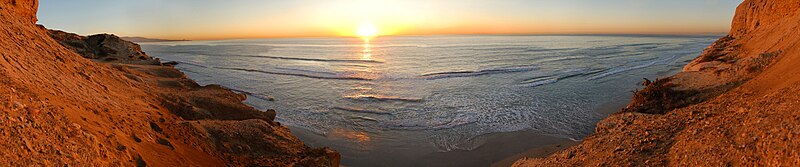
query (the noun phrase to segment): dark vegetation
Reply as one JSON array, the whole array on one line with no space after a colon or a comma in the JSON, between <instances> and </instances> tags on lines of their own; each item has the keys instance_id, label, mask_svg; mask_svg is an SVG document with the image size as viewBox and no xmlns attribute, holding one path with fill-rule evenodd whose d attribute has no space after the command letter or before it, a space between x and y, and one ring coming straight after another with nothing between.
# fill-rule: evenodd
<instances>
[{"instance_id":1,"label":"dark vegetation","mask_svg":"<svg viewBox=\"0 0 800 167\"><path fill-rule=\"evenodd\" d=\"M631 103L626 108L622 109L622 112L636 112L652 114L663 114L672 109L686 106L692 104L690 99L696 94L694 91L682 91L671 89L677 85L670 83L671 78L664 78L651 81L646 78L642 85L646 87L642 89L634 91L634 95Z\"/></svg>"},{"instance_id":2,"label":"dark vegetation","mask_svg":"<svg viewBox=\"0 0 800 167\"><path fill-rule=\"evenodd\" d=\"M778 56L783 52L781 51L773 51L775 52L770 52L762 53L757 57L751 60L752 62L748 68L747 67L748 72L754 73L763 71L763 69L773 63Z\"/></svg>"},{"instance_id":3,"label":"dark vegetation","mask_svg":"<svg viewBox=\"0 0 800 167\"><path fill-rule=\"evenodd\" d=\"M620 112L634 112L652 114L663 114L676 108L680 108L699 103L720 95L745 83L749 79L740 80L731 82L717 86L699 90L680 90L674 89L680 85L671 84L672 78L655 79L657 81L651 81L646 79L642 84L645 88L634 91L633 99L629 105L621 110Z\"/></svg>"},{"instance_id":4,"label":"dark vegetation","mask_svg":"<svg viewBox=\"0 0 800 167\"><path fill-rule=\"evenodd\" d=\"M710 46L708 49L706 49L699 59L699 63L705 62L718 61L723 62L730 63L735 60L735 55L729 54L734 50L738 49L741 45L732 45L735 38L731 36L726 36L721 38Z\"/></svg>"}]
</instances>

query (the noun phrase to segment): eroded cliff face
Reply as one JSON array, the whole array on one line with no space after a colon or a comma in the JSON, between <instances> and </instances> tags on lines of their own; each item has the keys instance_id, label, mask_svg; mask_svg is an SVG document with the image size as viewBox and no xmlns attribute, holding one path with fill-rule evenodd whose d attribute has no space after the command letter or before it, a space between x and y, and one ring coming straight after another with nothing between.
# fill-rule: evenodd
<instances>
[{"instance_id":1,"label":"eroded cliff face","mask_svg":"<svg viewBox=\"0 0 800 167\"><path fill-rule=\"evenodd\" d=\"M36 15L38 7L38 1L22 0L0 0L0 5L2 5L2 10L0 13L7 16L6 19L13 19L17 21L20 21L27 24L35 24L37 20Z\"/></svg>"},{"instance_id":2,"label":"eroded cliff face","mask_svg":"<svg viewBox=\"0 0 800 167\"><path fill-rule=\"evenodd\" d=\"M800 81L800 77L788 77L789 74L796 74L797 69L792 64L800 63L798 49L800 42L800 0L783 0L779 1L761 0L746 0L738 8L732 24L732 28L728 36L719 40L696 59L685 67L683 71L692 72L714 72L710 76L720 76L724 80L735 78L748 81L745 86L756 91L761 92L770 89L780 89Z\"/></svg>"},{"instance_id":3,"label":"eroded cliff face","mask_svg":"<svg viewBox=\"0 0 800 167\"><path fill-rule=\"evenodd\" d=\"M200 86L172 67L139 62L153 61L144 55L124 55L131 60L123 62L100 59L90 60L61 45L48 34L47 29L35 25L36 20L37 0L0 0L0 91L0 157L0 163L12 166L134 166L292 166L296 165L315 166L337 166L338 154L328 149L317 149L306 146L285 127L274 121L274 111L259 111L240 102L246 97L216 85ZM131 45L113 45L101 44L102 48L113 50L117 53L142 52Z\"/></svg>"},{"instance_id":4,"label":"eroded cliff face","mask_svg":"<svg viewBox=\"0 0 800 167\"><path fill-rule=\"evenodd\" d=\"M770 31L769 29L775 28L781 26L787 26L786 24L796 24L796 22L792 23L791 18L797 15L800 9L800 2L793 0L749 0L744 2L737 8L735 16L732 23L732 28L729 34L735 38L746 37L759 30Z\"/></svg>"},{"instance_id":5,"label":"eroded cliff face","mask_svg":"<svg viewBox=\"0 0 800 167\"><path fill-rule=\"evenodd\" d=\"M800 22L800 0L745 0L737 9L730 33L710 46L696 59L685 67L684 71L671 77L648 84L646 88L635 93L634 100L628 107L598 123L595 134L587 137L581 144L567 149L545 158L518 160L515 166L736 166L800 166L800 135L800 81Z\"/></svg>"},{"instance_id":6,"label":"eroded cliff face","mask_svg":"<svg viewBox=\"0 0 800 167\"><path fill-rule=\"evenodd\" d=\"M140 45L132 42L126 41L115 35L111 34L97 34L86 37L58 30L48 30L49 35L63 46L77 53L85 58L96 60L101 62L112 63L137 64L146 65L162 65L159 59L150 57L142 51Z\"/></svg>"}]
</instances>

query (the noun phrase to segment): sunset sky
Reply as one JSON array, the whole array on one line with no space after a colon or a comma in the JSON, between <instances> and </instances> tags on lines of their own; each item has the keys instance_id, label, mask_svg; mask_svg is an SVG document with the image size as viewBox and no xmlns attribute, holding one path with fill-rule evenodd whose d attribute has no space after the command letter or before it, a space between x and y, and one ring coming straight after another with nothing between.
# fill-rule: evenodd
<instances>
[{"instance_id":1,"label":"sunset sky","mask_svg":"<svg viewBox=\"0 0 800 167\"><path fill-rule=\"evenodd\" d=\"M122 36L137 36L172 39L219 39L242 38L354 36L361 25L370 23L378 29L377 35L477 34L652 34L723 33L728 31L735 8L743 0L449 0L296 0L290 1L240 0L89 0L40 0L39 23L53 29L60 29L81 34L112 33Z\"/></svg>"}]
</instances>

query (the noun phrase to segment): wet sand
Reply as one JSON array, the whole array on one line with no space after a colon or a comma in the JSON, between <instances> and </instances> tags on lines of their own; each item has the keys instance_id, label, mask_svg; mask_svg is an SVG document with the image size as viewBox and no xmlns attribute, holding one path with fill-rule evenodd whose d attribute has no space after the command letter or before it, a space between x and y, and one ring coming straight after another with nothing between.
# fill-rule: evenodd
<instances>
[{"instance_id":1,"label":"wet sand","mask_svg":"<svg viewBox=\"0 0 800 167\"><path fill-rule=\"evenodd\" d=\"M526 131L495 133L477 137L472 140L483 141L482 145L472 150L459 150L447 152L438 152L430 141L425 141L425 136L420 136L418 141L402 141L394 140L395 135L400 135L400 133L392 132L385 132L387 136L375 136L369 133L364 133L365 137L375 139L380 138L389 142L373 143L368 141L356 148L351 147L353 142L365 142L356 137L345 138L332 132L325 136L300 128L288 125L292 132L307 144L312 147L328 146L342 153L342 166L473 166L488 166L499 167L510 166L517 160L521 158L536 158L545 157L582 142L569 139L544 135ZM610 115L626 105L630 99L629 95L617 97L613 100L598 106L594 111L600 114Z\"/></svg>"},{"instance_id":2,"label":"wet sand","mask_svg":"<svg viewBox=\"0 0 800 167\"><path fill-rule=\"evenodd\" d=\"M579 141L565 140L565 141L555 144L546 145L541 147L534 148L507 158L495 163L491 164L491 167L508 167L513 165L517 160L525 158L543 158L569 147L582 143Z\"/></svg>"},{"instance_id":3,"label":"wet sand","mask_svg":"<svg viewBox=\"0 0 800 167\"><path fill-rule=\"evenodd\" d=\"M324 146L330 146L342 154L342 166L483 166L492 166L499 163L509 165L514 162L508 157L519 157L533 153L544 156L578 142L567 139L542 135L524 131L501 133L497 133L481 136L474 140L484 140L484 144L473 150L459 150L447 152L437 152L431 142L415 142L392 141L384 143L374 143L361 148L347 148L341 143L356 142L351 139L344 139L316 134L301 128L289 126L293 133L311 147Z\"/></svg>"},{"instance_id":4,"label":"wet sand","mask_svg":"<svg viewBox=\"0 0 800 167\"><path fill-rule=\"evenodd\" d=\"M569 140L566 139L559 142L555 143L532 148L504 159L500 161L495 162L490 165L493 167L505 167L512 166L513 163L520 159L525 158L543 158L562 150L581 143L583 141L579 141ZM615 97L622 100L614 100L601 105L595 110L601 114L608 115L612 114L620 110L620 108L624 107L630 99L630 96Z\"/></svg>"}]
</instances>

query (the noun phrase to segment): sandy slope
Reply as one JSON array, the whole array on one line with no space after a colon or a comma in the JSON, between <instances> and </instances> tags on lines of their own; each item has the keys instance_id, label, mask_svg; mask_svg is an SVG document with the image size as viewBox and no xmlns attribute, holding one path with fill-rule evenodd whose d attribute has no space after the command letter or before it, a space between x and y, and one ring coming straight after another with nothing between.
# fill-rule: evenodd
<instances>
[{"instance_id":1,"label":"sandy slope","mask_svg":"<svg viewBox=\"0 0 800 167\"><path fill-rule=\"evenodd\" d=\"M800 0L745 0L737 9L730 34L706 49L703 54L667 82L652 85L637 94L647 100L634 101L628 108L598 123L595 134L586 138L583 143L542 159L524 159L516 162L514 166L631 166L650 165L663 166L800 166L800 77L800 5ZM647 98L648 93L655 93L663 97ZM666 89L657 89L665 85L676 86ZM653 114L625 111L646 111ZM662 107L663 111L650 109Z\"/></svg>"},{"instance_id":2,"label":"sandy slope","mask_svg":"<svg viewBox=\"0 0 800 167\"><path fill-rule=\"evenodd\" d=\"M109 62L101 63L87 59L63 47L48 35L46 28L35 25L36 20L37 0L0 0L0 86L0 160L0 164L12 165L81 166L222 166L226 164L238 166L250 165L283 166L293 165L324 166L337 165L338 154L328 149L314 149L306 146L290 133L288 129L273 121L275 112L262 112L240 103L245 97L218 86L200 86L188 79L180 72L170 67L155 65L135 65Z\"/></svg>"}]
</instances>

